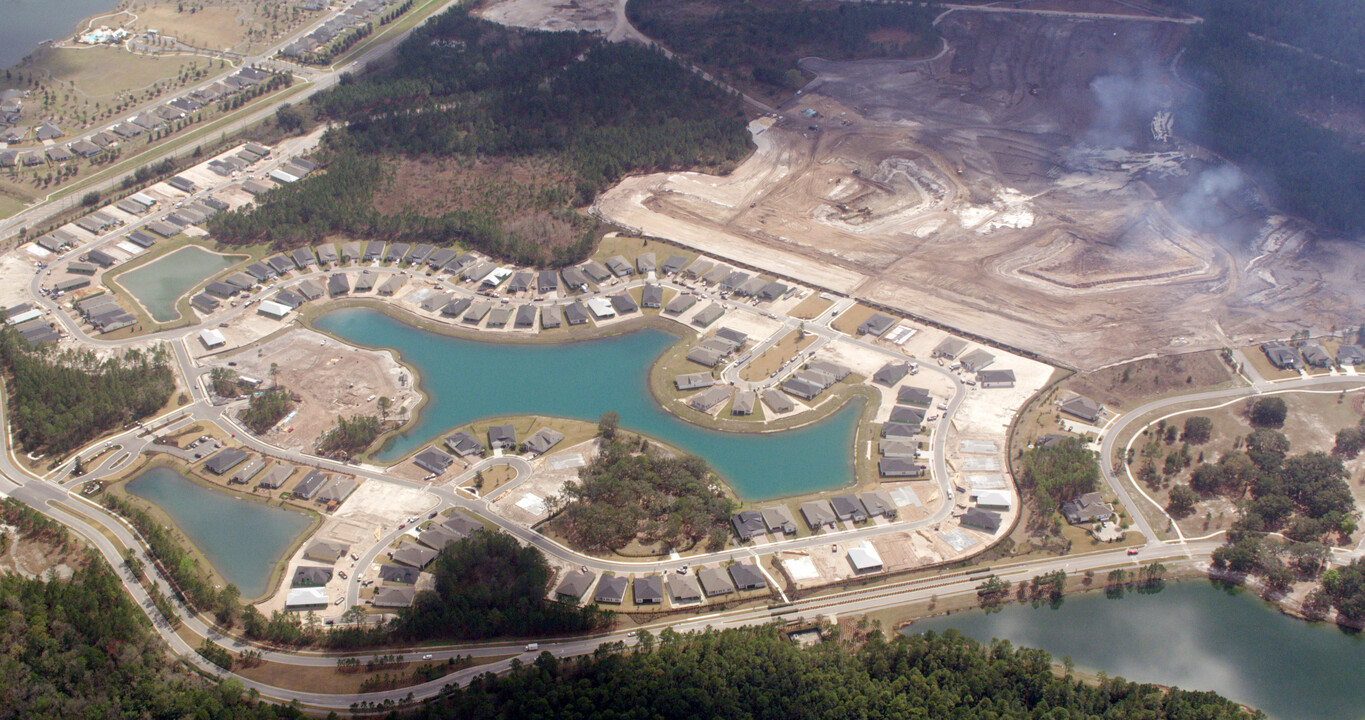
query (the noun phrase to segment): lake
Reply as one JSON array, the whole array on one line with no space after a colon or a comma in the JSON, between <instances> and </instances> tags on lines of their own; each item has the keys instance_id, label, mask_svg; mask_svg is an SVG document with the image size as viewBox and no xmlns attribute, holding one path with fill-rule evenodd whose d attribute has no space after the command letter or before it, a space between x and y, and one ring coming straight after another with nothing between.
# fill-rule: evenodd
<instances>
[{"instance_id":1,"label":"lake","mask_svg":"<svg viewBox=\"0 0 1365 720\"><path fill-rule=\"evenodd\" d=\"M330 312L317 319L314 325L353 344L399 350L404 361L415 367L428 400L416 425L385 448L377 458L389 462L437 439L454 427L491 416L533 414L574 418L595 422L603 412L618 411L623 428L646 434L705 459L744 499L759 500L836 488L853 482L852 450L860 409L854 402L821 422L795 430L766 434L733 433L710 430L688 423L660 408L649 387L649 371L658 356L678 339L660 330L643 330L609 338L553 345L529 345L470 341L421 330L371 309L350 308Z\"/></svg>"},{"instance_id":2,"label":"lake","mask_svg":"<svg viewBox=\"0 0 1365 720\"><path fill-rule=\"evenodd\" d=\"M1331 624L1309 624L1274 611L1251 592L1221 589L1204 580L1174 584L1155 594L1132 594L1113 600L1098 592L1066 598L1058 609L1012 604L993 614L971 611L914 623L906 632L943 631L951 627L977 640L1005 639L1016 645L1045 649L1057 659L1069 655L1078 668L1136 681L1172 685L1191 690L1210 690L1260 709L1280 720L1338 720L1361 717L1365 709L1365 684L1361 683L1365 643L1359 635L1344 633Z\"/></svg>"},{"instance_id":3,"label":"lake","mask_svg":"<svg viewBox=\"0 0 1365 720\"><path fill-rule=\"evenodd\" d=\"M270 574L276 563L311 522L309 517L301 513L238 498L226 492L213 490L186 478L171 468L150 468L128 483L127 492L160 507L204 555L223 579L236 585L246 600L266 594Z\"/></svg>"},{"instance_id":4,"label":"lake","mask_svg":"<svg viewBox=\"0 0 1365 720\"><path fill-rule=\"evenodd\" d=\"M0 68L8 68L19 62L34 50L41 41L67 38L83 25L82 21L88 17L113 11L117 5L116 0L0 0L0 18L5 19L0 25Z\"/></svg>"},{"instance_id":5,"label":"lake","mask_svg":"<svg viewBox=\"0 0 1365 720\"><path fill-rule=\"evenodd\" d=\"M201 282L236 263L238 259L214 253L193 245L187 245L146 264L117 276L115 281L137 299L156 322L169 322L180 317L176 307L177 301Z\"/></svg>"}]
</instances>

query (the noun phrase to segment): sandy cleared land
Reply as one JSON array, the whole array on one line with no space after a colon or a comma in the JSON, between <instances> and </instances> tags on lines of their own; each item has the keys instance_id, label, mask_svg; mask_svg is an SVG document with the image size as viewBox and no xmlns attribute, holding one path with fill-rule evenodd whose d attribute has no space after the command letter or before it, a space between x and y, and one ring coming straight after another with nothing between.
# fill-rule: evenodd
<instances>
[{"instance_id":1,"label":"sandy cleared land","mask_svg":"<svg viewBox=\"0 0 1365 720\"><path fill-rule=\"evenodd\" d=\"M1289 332L1298 327L1347 325L1365 302L1365 292L1354 279L1363 267L1359 247L1311 235L1301 223L1265 214L1264 198L1247 177L1179 139L1153 140L1151 126L1155 113L1174 105L1185 90L1165 70L1186 29L1168 24L1066 20L1037 16L953 12L940 25L951 49L934 60L837 63L808 58L802 65L818 77L782 108L783 118L754 121L755 154L727 177L677 173L630 177L601 197L594 209L613 222L719 256L868 300L1032 352L1066 366L1088 369L1148 354L1215 348Z\"/></svg>"},{"instance_id":2,"label":"sandy cleared land","mask_svg":"<svg viewBox=\"0 0 1365 720\"><path fill-rule=\"evenodd\" d=\"M360 414L378 414L377 399L384 395L391 399L393 408L412 407L418 399L409 371L400 365L386 352L361 349L341 343L309 330L295 329L274 338L261 345L231 354L214 356L212 365L226 367L228 362L234 362L237 373L269 383L272 363L278 366L277 382L303 398L296 406L297 415L261 437L264 441L289 449L310 450L319 436L336 425L336 417ZM398 382L403 375L408 375L408 383Z\"/></svg>"},{"instance_id":3,"label":"sandy cleared land","mask_svg":"<svg viewBox=\"0 0 1365 720\"><path fill-rule=\"evenodd\" d=\"M476 13L485 19L505 25L555 31L581 31L609 33L615 25L615 3L610 0L501 0L487 5Z\"/></svg>"}]
</instances>

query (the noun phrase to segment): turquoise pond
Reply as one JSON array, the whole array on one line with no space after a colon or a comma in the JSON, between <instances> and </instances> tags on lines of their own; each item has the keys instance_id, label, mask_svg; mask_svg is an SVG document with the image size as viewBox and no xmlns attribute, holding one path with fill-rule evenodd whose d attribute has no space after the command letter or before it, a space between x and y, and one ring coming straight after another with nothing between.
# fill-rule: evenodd
<instances>
[{"instance_id":1,"label":"turquoise pond","mask_svg":"<svg viewBox=\"0 0 1365 720\"><path fill-rule=\"evenodd\" d=\"M956 630L977 640L1006 639L1015 645L1045 649L1058 659L1068 655L1079 669L1192 690L1209 690L1260 709L1280 720L1341 720L1365 717L1365 638L1328 624L1310 624L1281 614L1249 592L1219 588L1205 580L1174 584L1155 594L1130 594L1114 600L1099 592L1065 598L1058 608L1012 604L994 613L972 611L916 622L904 632Z\"/></svg>"},{"instance_id":2,"label":"turquoise pond","mask_svg":"<svg viewBox=\"0 0 1365 720\"><path fill-rule=\"evenodd\" d=\"M160 467L149 469L127 483L127 492L157 505L194 544L226 581L236 585L244 598L255 598L267 593L270 573L276 563L310 524L310 518L304 514L238 498L231 494L211 489L186 478L175 470Z\"/></svg>"},{"instance_id":3,"label":"turquoise pond","mask_svg":"<svg viewBox=\"0 0 1365 720\"><path fill-rule=\"evenodd\" d=\"M136 298L156 322L168 322L178 318L177 301L201 282L236 263L238 259L214 253L192 245L186 245L147 264L117 276L116 282Z\"/></svg>"},{"instance_id":4,"label":"turquoise pond","mask_svg":"<svg viewBox=\"0 0 1365 720\"><path fill-rule=\"evenodd\" d=\"M622 428L640 432L704 458L743 498L759 500L836 488L853 482L852 449L860 410L855 402L817 424L794 430L767 434L729 433L710 430L688 423L661 409L649 389L648 376L654 361L678 338L660 330L643 330L616 337L555 345L519 345L469 341L420 330L372 309L352 308L329 312L314 322L318 328L357 345L395 349L419 373L421 389L429 398L415 426L384 448L377 458L389 462L441 437L456 426L496 415L537 414L595 421L607 410L620 413Z\"/></svg>"}]
</instances>

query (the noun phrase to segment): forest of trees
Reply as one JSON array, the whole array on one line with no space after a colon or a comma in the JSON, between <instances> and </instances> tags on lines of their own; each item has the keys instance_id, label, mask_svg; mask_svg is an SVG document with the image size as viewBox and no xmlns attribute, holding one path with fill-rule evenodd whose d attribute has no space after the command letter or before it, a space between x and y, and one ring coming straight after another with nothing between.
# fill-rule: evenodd
<instances>
[{"instance_id":1,"label":"forest of trees","mask_svg":"<svg viewBox=\"0 0 1365 720\"><path fill-rule=\"evenodd\" d=\"M433 563L434 589L418 593L413 604L394 621L393 632L398 637L419 640L433 639L474 640L502 636L522 637L596 632L610 626L613 614L594 605L580 607L547 600L554 573L543 553L535 547L523 547L511 535L479 529L464 540L446 545Z\"/></svg>"},{"instance_id":2,"label":"forest of trees","mask_svg":"<svg viewBox=\"0 0 1365 720\"><path fill-rule=\"evenodd\" d=\"M382 71L344 82L311 100L306 111L344 126L328 133L320 157L327 170L267 193L255 210L220 214L210 222L214 235L227 243L273 242L281 246L314 242L331 233L438 244L458 243L521 263L566 264L586 257L596 239L595 221L575 211L627 173L692 168L721 169L744 158L751 148L738 102L655 51L630 44L610 44L591 34L510 29L471 17L458 6L413 32ZM561 187L535 193L542 205L534 210L572 226L574 241L553 247L499 210L504 191L495 184L456 210L434 214L418 198L400 212L379 213L372 200L377 190L403 179L386 172L383 160L401 157L496 161L523 158L540 158L566 174Z\"/></svg>"},{"instance_id":3,"label":"forest of trees","mask_svg":"<svg viewBox=\"0 0 1365 720\"><path fill-rule=\"evenodd\" d=\"M165 406L175 387L168 349L161 344L149 350L129 349L122 356L101 360L91 351L56 351L50 348L34 348L7 327L0 331L0 362L9 379L10 417L15 439L25 450L60 455L80 447L105 432L119 428L131 421L145 417Z\"/></svg>"},{"instance_id":4,"label":"forest of trees","mask_svg":"<svg viewBox=\"0 0 1365 720\"><path fill-rule=\"evenodd\" d=\"M1082 438L1068 438L1049 446L1037 446L1025 452L1022 456L1020 481L1021 489L1030 491L1039 517L1048 518L1064 503L1096 489L1099 479L1099 469L1093 452L1088 449Z\"/></svg>"},{"instance_id":5,"label":"forest of trees","mask_svg":"<svg viewBox=\"0 0 1365 720\"><path fill-rule=\"evenodd\" d=\"M731 80L750 81L781 98L804 85L807 78L795 65L800 58L814 56L835 61L880 57L901 58L931 54L939 49L939 36L932 22L936 11L926 6L907 3L888 4L848 3L835 0L754 0L742 3L725 0L629 0L627 16L642 33L692 61Z\"/></svg>"},{"instance_id":6,"label":"forest of trees","mask_svg":"<svg viewBox=\"0 0 1365 720\"><path fill-rule=\"evenodd\" d=\"M1180 126L1191 138L1270 181L1268 188L1287 210L1334 230L1357 233L1365 229L1365 205L1358 200L1365 192L1365 153L1357 130L1343 130L1327 118L1338 112L1350 115L1365 111L1365 75L1357 71L1365 65L1365 47L1359 40L1365 30L1365 12L1359 3L1317 0L1301 3L1285 3L1274 0L1165 0L1168 4L1200 14L1207 20L1193 29L1178 69L1182 78L1195 82L1204 94L1176 112L1181 117L1199 119Z\"/></svg>"},{"instance_id":7,"label":"forest of trees","mask_svg":"<svg viewBox=\"0 0 1365 720\"><path fill-rule=\"evenodd\" d=\"M294 408L295 401L292 393L284 387L275 387L253 394L248 403L248 407L242 410L239 417L245 425L258 435L268 431Z\"/></svg>"},{"instance_id":8,"label":"forest of trees","mask_svg":"<svg viewBox=\"0 0 1365 720\"><path fill-rule=\"evenodd\" d=\"M145 718L202 718L206 720L246 720L302 717L295 709L251 701L240 682L230 680L215 686L186 671L166 653L165 645L155 636L140 609L124 593L118 577L98 559L90 560L67 580L26 579L14 573L0 576L0 656L4 661L4 672L0 674L0 716L23 719L140 717Z\"/></svg>"},{"instance_id":9,"label":"forest of trees","mask_svg":"<svg viewBox=\"0 0 1365 720\"><path fill-rule=\"evenodd\" d=\"M578 484L567 483L550 504L557 509L556 522L574 546L599 551L619 550L637 539L645 543L661 543L669 547L683 549L709 538L708 547L714 550L723 547L729 535L729 520L738 505L720 490L706 462L697 456L669 456L649 446L646 441L628 441L619 437L603 438L600 455L580 471Z\"/></svg>"},{"instance_id":10,"label":"forest of trees","mask_svg":"<svg viewBox=\"0 0 1365 720\"><path fill-rule=\"evenodd\" d=\"M964 720L1011 718L1160 718L1164 720L1216 720L1257 717L1214 693L1169 690L1113 678L1094 685L1053 674L1050 655L1039 650L1019 649L1004 641L985 646L952 632L886 639L877 631L860 644L824 643L803 650L783 637L777 628L769 626L684 635L665 630L658 639L643 637L644 651L561 661L546 655L508 676L478 678L465 690L441 696L414 716L423 720L506 718L520 720L598 718L725 718L729 720L768 718L787 720L945 718Z\"/></svg>"}]
</instances>

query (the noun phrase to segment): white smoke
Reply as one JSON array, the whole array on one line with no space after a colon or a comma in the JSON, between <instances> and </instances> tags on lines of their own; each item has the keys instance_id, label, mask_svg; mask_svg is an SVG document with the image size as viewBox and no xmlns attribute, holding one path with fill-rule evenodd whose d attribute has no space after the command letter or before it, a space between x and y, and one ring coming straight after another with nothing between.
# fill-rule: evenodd
<instances>
[{"instance_id":1,"label":"white smoke","mask_svg":"<svg viewBox=\"0 0 1365 720\"><path fill-rule=\"evenodd\" d=\"M1160 110L1171 107L1173 100L1164 71L1150 64L1144 64L1131 72L1107 74L1094 78L1089 86L1095 101L1096 109L1089 128L1082 137L1083 142L1093 146L1131 148L1138 144L1145 136L1149 136L1151 119Z\"/></svg>"}]
</instances>

